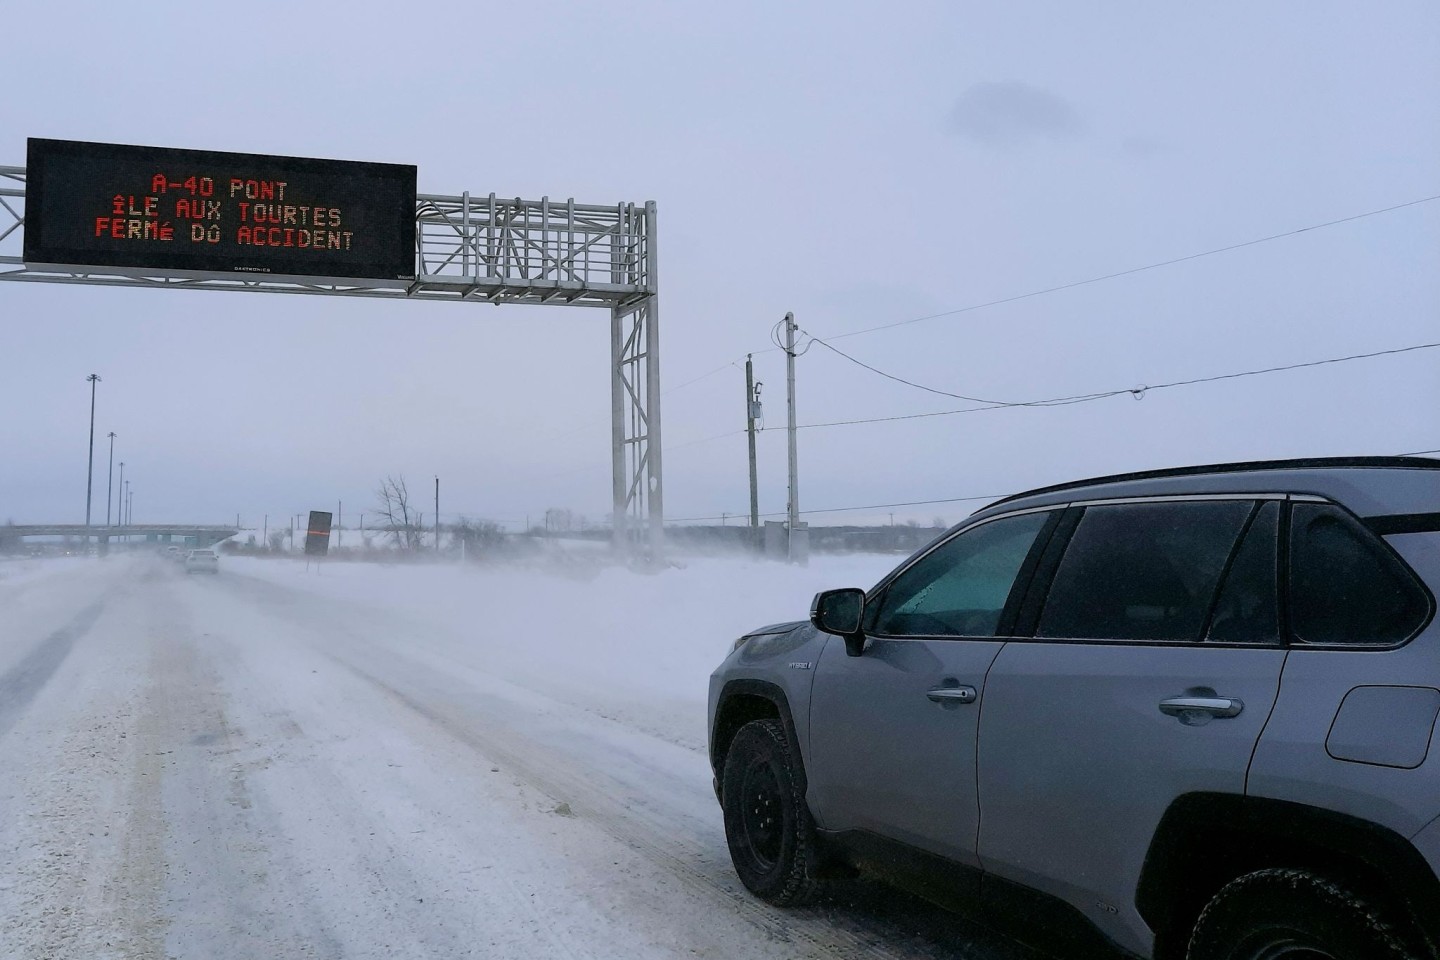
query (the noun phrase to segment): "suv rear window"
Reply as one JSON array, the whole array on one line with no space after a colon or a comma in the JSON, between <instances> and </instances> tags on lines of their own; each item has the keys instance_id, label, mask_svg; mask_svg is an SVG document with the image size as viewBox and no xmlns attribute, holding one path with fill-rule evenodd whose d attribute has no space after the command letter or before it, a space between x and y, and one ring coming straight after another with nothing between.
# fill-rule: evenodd
<instances>
[{"instance_id":1,"label":"suv rear window","mask_svg":"<svg viewBox=\"0 0 1440 960\"><path fill-rule=\"evenodd\" d=\"M1140 641L1198 641L1210 611L1218 583L1254 504L1247 500L1116 504L1087 507L1058 567L1039 622L1040 637Z\"/></svg>"},{"instance_id":2,"label":"suv rear window","mask_svg":"<svg viewBox=\"0 0 1440 960\"><path fill-rule=\"evenodd\" d=\"M1292 632L1299 641L1315 644L1390 645L1404 642L1420 629L1430 614L1430 600L1412 574L1375 535L1347 513L1331 505L1300 503L1292 507L1289 606Z\"/></svg>"}]
</instances>

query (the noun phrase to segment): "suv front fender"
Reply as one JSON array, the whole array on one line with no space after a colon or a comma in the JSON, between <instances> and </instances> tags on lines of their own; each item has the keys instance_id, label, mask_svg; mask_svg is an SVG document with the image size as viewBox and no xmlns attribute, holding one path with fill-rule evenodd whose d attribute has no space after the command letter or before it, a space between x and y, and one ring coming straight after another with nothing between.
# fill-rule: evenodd
<instances>
[{"instance_id":1,"label":"suv front fender","mask_svg":"<svg viewBox=\"0 0 1440 960\"><path fill-rule=\"evenodd\" d=\"M792 748L798 756L804 756L799 751L800 741L787 695L779 685L765 680L741 678L726 682L719 692L710 735L710 754L717 798L719 794L719 781L731 743L741 727L750 722L762 719L779 719ZM803 761L800 776L804 784Z\"/></svg>"}]
</instances>

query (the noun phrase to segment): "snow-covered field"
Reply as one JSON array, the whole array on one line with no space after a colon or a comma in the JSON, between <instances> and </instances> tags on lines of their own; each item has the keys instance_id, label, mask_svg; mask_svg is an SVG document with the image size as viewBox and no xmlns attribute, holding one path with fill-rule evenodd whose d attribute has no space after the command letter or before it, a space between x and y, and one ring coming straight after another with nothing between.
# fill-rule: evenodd
<instances>
[{"instance_id":1,"label":"snow-covered field","mask_svg":"<svg viewBox=\"0 0 1440 960\"><path fill-rule=\"evenodd\" d=\"M78 565L89 562L87 558L75 557L34 558L30 557L16 558L0 558L0 589L16 586L35 579L51 576L71 570Z\"/></svg>"},{"instance_id":2,"label":"snow-covered field","mask_svg":"<svg viewBox=\"0 0 1440 960\"><path fill-rule=\"evenodd\" d=\"M827 586L868 585L895 564L897 557L818 558L809 569L708 559L646 576L608 567L587 578L525 570L330 564L319 570L292 561L224 559L220 576L187 577L173 563L143 556L57 564L0 581L0 957L36 960L466 957L875 957L1020 958L1024 951L904 895L860 883L815 908L781 912L749 897L731 871L704 750L705 678L748 627L804 616L813 591Z\"/></svg>"}]
</instances>

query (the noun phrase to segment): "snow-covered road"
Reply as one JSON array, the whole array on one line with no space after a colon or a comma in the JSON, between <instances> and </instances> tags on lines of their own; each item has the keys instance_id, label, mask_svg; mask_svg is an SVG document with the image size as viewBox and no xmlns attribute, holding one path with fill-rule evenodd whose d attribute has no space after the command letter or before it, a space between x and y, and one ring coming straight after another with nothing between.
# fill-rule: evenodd
<instances>
[{"instance_id":1,"label":"snow-covered road","mask_svg":"<svg viewBox=\"0 0 1440 960\"><path fill-rule=\"evenodd\" d=\"M798 617L816 587L871 583L894 558L850 558L800 570L712 560L648 577L608 568L583 577L512 571L331 565L318 574L292 562L224 560L219 577L191 577L157 557L113 557L0 580L0 956L28 960L335 958L959 957L1017 960L1030 954L941 911L875 885L856 884L820 907L774 910L745 893L730 868L704 750L705 678L744 627Z\"/></svg>"}]
</instances>

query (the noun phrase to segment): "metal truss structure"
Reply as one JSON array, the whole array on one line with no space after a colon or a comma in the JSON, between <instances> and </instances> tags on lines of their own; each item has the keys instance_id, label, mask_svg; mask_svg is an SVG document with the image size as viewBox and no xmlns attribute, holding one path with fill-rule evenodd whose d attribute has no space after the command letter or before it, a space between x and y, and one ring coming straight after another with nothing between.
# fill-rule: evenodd
<instances>
[{"instance_id":1,"label":"metal truss structure","mask_svg":"<svg viewBox=\"0 0 1440 960\"><path fill-rule=\"evenodd\" d=\"M339 296L493 304L567 305L609 309L611 321L611 377L613 533L616 548L633 549L645 544L656 555L663 545L656 204L600 205L498 198L494 193L483 196L418 195L416 209L416 279L403 288L234 275L221 273L186 276L133 276L104 272L75 272L28 268L23 261L25 168L0 165L0 280L152 288Z\"/></svg>"}]
</instances>

